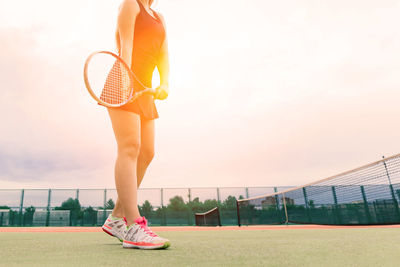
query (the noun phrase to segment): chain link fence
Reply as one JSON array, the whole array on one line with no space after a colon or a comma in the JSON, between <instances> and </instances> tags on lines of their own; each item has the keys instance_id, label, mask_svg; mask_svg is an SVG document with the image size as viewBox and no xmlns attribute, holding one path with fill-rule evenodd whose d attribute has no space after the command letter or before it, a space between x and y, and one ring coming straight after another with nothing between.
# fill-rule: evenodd
<instances>
[{"instance_id":1,"label":"chain link fence","mask_svg":"<svg viewBox=\"0 0 400 267\"><path fill-rule=\"evenodd\" d=\"M115 189L0 189L0 226L100 226L112 211L117 199L117 193ZM222 225L233 225L237 224L236 200L284 190L291 187L220 187L218 188L144 188L138 190L138 203L141 214L146 217L151 225L195 225L194 212L204 212L218 206L220 210Z\"/></svg>"}]
</instances>

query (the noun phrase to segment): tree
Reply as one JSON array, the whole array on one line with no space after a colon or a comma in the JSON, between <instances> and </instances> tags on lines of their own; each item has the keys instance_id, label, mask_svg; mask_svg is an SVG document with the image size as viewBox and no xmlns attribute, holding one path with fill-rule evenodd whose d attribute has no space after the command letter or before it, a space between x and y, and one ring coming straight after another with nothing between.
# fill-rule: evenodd
<instances>
[{"instance_id":1,"label":"tree","mask_svg":"<svg viewBox=\"0 0 400 267\"><path fill-rule=\"evenodd\" d=\"M153 207L149 201L147 200L146 200L141 207L141 211L145 213L152 213L153 211Z\"/></svg>"},{"instance_id":2,"label":"tree","mask_svg":"<svg viewBox=\"0 0 400 267\"><path fill-rule=\"evenodd\" d=\"M105 208L108 209L114 209L115 205L114 201L110 198L106 203Z\"/></svg>"},{"instance_id":3,"label":"tree","mask_svg":"<svg viewBox=\"0 0 400 267\"><path fill-rule=\"evenodd\" d=\"M78 199L68 198L66 201L62 202L61 206L59 207L55 207L55 210L70 210L70 225L76 225L78 221L83 219L83 212L81 208L81 206Z\"/></svg>"},{"instance_id":4,"label":"tree","mask_svg":"<svg viewBox=\"0 0 400 267\"><path fill-rule=\"evenodd\" d=\"M89 206L90 207L85 208L83 212L83 224L95 225L97 222L97 209L96 211L93 207Z\"/></svg>"},{"instance_id":5,"label":"tree","mask_svg":"<svg viewBox=\"0 0 400 267\"><path fill-rule=\"evenodd\" d=\"M72 210L76 211L81 210L81 206L78 199L68 198L66 201L62 202L61 206L59 207L55 207L55 210Z\"/></svg>"},{"instance_id":6,"label":"tree","mask_svg":"<svg viewBox=\"0 0 400 267\"><path fill-rule=\"evenodd\" d=\"M85 207L84 212L91 213L95 211L93 207L90 206L86 208Z\"/></svg>"},{"instance_id":7,"label":"tree","mask_svg":"<svg viewBox=\"0 0 400 267\"><path fill-rule=\"evenodd\" d=\"M199 212L203 212L205 211L204 206L204 205L201 201L200 202L198 197L195 198L187 204L190 210L191 209L194 213Z\"/></svg>"},{"instance_id":8,"label":"tree","mask_svg":"<svg viewBox=\"0 0 400 267\"><path fill-rule=\"evenodd\" d=\"M205 210L206 211L207 211L219 206L218 201L214 199L207 199L206 201L205 199L203 206Z\"/></svg>"},{"instance_id":9,"label":"tree","mask_svg":"<svg viewBox=\"0 0 400 267\"><path fill-rule=\"evenodd\" d=\"M237 208L236 201L236 197L230 195L230 196L226 197L228 198L224 200L222 204L222 208L228 210L233 210Z\"/></svg>"},{"instance_id":10,"label":"tree","mask_svg":"<svg viewBox=\"0 0 400 267\"><path fill-rule=\"evenodd\" d=\"M30 207L25 208L25 213L23 215L23 225L32 225L33 223L33 216L35 212L36 208L34 206L30 206Z\"/></svg>"},{"instance_id":11,"label":"tree","mask_svg":"<svg viewBox=\"0 0 400 267\"><path fill-rule=\"evenodd\" d=\"M167 208L176 211L182 211L187 209L187 207L182 197L180 196L176 196L170 199L170 203L168 204Z\"/></svg>"},{"instance_id":12,"label":"tree","mask_svg":"<svg viewBox=\"0 0 400 267\"><path fill-rule=\"evenodd\" d=\"M34 213L36 209L34 206L30 206L30 207L25 208L25 212L28 213Z\"/></svg>"}]
</instances>

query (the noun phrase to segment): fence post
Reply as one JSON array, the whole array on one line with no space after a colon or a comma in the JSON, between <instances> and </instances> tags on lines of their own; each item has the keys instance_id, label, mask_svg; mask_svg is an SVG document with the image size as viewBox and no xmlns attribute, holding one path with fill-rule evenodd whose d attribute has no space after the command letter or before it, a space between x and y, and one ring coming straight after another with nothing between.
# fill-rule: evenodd
<instances>
[{"instance_id":1,"label":"fence post","mask_svg":"<svg viewBox=\"0 0 400 267\"><path fill-rule=\"evenodd\" d=\"M311 223L311 219L309 207L308 197L307 194L306 189L307 188L303 187L303 194L305 203L306 211L309 222L310 223Z\"/></svg>"},{"instance_id":2,"label":"fence post","mask_svg":"<svg viewBox=\"0 0 400 267\"><path fill-rule=\"evenodd\" d=\"M276 209L279 210L279 199L278 195L275 195ZM278 192L277 187L274 187L274 192L277 193Z\"/></svg>"},{"instance_id":3,"label":"fence post","mask_svg":"<svg viewBox=\"0 0 400 267\"><path fill-rule=\"evenodd\" d=\"M371 224L372 223L371 218L371 216L369 210L368 203L366 195L364 188L364 186L360 186L361 191L363 199L365 212L366 212L367 219L369 224Z\"/></svg>"},{"instance_id":4,"label":"fence post","mask_svg":"<svg viewBox=\"0 0 400 267\"><path fill-rule=\"evenodd\" d=\"M237 215L238 225L240 228L241 224L240 215L239 202L236 200L237 211Z\"/></svg>"},{"instance_id":5,"label":"fence post","mask_svg":"<svg viewBox=\"0 0 400 267\"><path fill-rule=\"evenodd\" d=\"M79 202L79 189L77 189L76 192L76 198Z\"/></svg>"},{"instance_id":6,"label":"fence post","mask_svg":"<svg viewBox=\"0 0 400 267\"><path fill-rule=\"evenodd\" d=\"M19 223L21 227L23 224L23 210L24 194L24 189L22 189L21 192L20 202L19 213L20 218Z\"/></svg>"},{"instance_id":7,"label":"fence post","mask_svg":"<svg viewBox=\"0 0 400 267\"><path fill-rule=\"evenodd\" d=\"M46 224L44 225L49 226L50 216L51 200L51 189L49 189L48 192L48 199L47 208L46 223Z\"/></svg>"},{"instance_id":8,"label":"fence post","mask_svg":"<svg viewBox=\"0 0 400 267\"><path fill-rule=\"evenodd\" d=\"M193 215L190 208L189 209L189 205L188 204L187 215L188 225L192 225L192 215ZM188 194L189 204L191 201L191 188L188 188Z\"/></svg>"},{"instance_id":9,"label":"fence post","mask_svg":"<svg viewBox=\"0 0 400 267\"><path fill-rule=\"evenodd\" d=\"M107 218L106 213L107 197L107 189L104 189L104 199L103 204L104 202L103 209L103 220L104 222Z\"/></svg>"},{"instance_id":10,"label":"fence post","mask_svg":"<svg viewBox=\"0 0 400 267\"><path fill-rule=\"evenodd\" d=\"M388 171L387 166L385 161L383 161L384 166L386 171L386 174L388 178L389 184L389 186L391 193L393 201L393 204L395 208L395 212L397 216L398 220L400 220L400 212L398 202L395 196L395 195L392 183L391 184L391 179ZM384 155L383 158L384 160Z\"/></svg>"},{"instance_id":11,"label":"fence post","mask_svg":"<svg viewBox=\"0 0 400 267\"><path fill-rule=\"evenodd\" d=\"M249 192L248 187L245 188L246 194L246 198L249 198Z\"/></svg>"},{"instance_id":12,"label":"fence post","mask_svg":"<svg viewBox=\"0 0 400 267\"><path fill-rule=\"evenodd\" d=\"M335 209L337 213L337 218L340 225L342 222L340 209L338 205L338 203L336 191L335 186L333 186L331 187L334 201L335 205Z\"/></svg>"},{"instance_id":13,"label":"fence post","mask_svg":"<svg viewBox=\"0 0 400 267\"><path fill-rule=\"evenodd\" d=\"M166 225L167 225L166 208L164 207L163 194L163 188L160 189L161 201L161 225L165 226Z\"/></svg>"},{"instance_id":14,"label":"fence post","mask_svg":"<svg viewBox=\"0 0 400 267\"><path fill-rule=\"evenodd\" d=\"M338 204L336 192L335 186L333 186L331 187L334 201L334 202L337 207Z\"/></svg>"},{"instance_id":15,"label":"fence post","mask_svg":"<svg viewBox=\"0 0 400 267\"><path fill-rule=\"evenodd\" d=\"M220 196L220 191L218 187L216 188L217 192L217 197L218 203L221 203Z\"/></svg>"},{"instance_id":16,"label":"fence post","mask_svg":"<svg viewBox=\"0 0 400 267\"><path fill-rule=\"evenodd\" d=\"M161 207L163 207L164 206L163 201L163 188L160 189L161 199Z\"/></svg>"}]
</instances>

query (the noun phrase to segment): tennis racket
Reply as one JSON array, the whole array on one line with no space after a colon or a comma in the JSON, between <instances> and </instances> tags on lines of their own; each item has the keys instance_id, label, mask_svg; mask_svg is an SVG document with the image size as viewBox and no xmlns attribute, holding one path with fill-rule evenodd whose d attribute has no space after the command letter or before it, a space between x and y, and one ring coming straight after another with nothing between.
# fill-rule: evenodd
<instances>
[{"instance_id":1,"label":"tennis racket","mask_svg":"<svg viewBox=\"0 0 400 267\"><path fill-rule=\"evenodd\" d=\"M117 55L111 52L105 51L98 51L91 54L86 60L84 68L84 79L86 87L91 96L101 105L108 107L120 107L132 102L144 93L154 94L154 89L145 86L136 76L125 62ZM136 87L141 87L140 90L135 90L134 83Z\"/></svg>"}]
</instances>

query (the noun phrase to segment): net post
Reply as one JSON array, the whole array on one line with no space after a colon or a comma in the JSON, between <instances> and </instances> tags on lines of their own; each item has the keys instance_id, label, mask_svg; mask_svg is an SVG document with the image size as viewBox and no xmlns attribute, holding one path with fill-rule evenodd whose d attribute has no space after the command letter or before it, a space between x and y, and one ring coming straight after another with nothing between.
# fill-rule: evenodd
<instances>
[{"instance_id":1,"label":"net post","mask_svg":"<svg viewBox=\"0 0 400 267\"><path fill-rule=\"evenodd\" d=\"M365 210L368 223L369 224L373 223L372 222L371 217L369 210L368 203L365 191L364 186L361 185L360 187L363 199L364 204L364 208Z\"/></svg>"},{"instance_id":2,"label":"net post","mask_svg":"<svg viewBox=\"0 0 400 267\"><path fill-rule=\"evenodd\" d=\"M385 159L383 162L387 177L389 182L389 186L391 193L395 210L395 212L400 223L400 214L399 205L394 192L393 185L392 185L390 176L387 167L387 163L386 165ZM386 157L382 156L383 159Z\"/></svg>"},{"instance_id":3,"label":"net post","mask_svg":"<svg viewBox=\"0 0 400 267\"><path fill-rule=\"evenodd\" d=\"M49 189L48 192L48 198L47 207L46 222L45 226L49 226L50 217L50 213L51 199L51 189Z\"/></svg>"},{"instance_id":4,"label":"net post","mask_svg":"<svg viewBox=\"0 0 400 267\"><path fill-rule=\"evenodd\" d=\"M240 228L241 224L240 215L239 206L239 202L240 201L236 200L237 211L237 215L238 225Z\"/></svg>"},{"instance_id":5,"label":"net post","mask_svg":"<svg viewBox=\"0 0 400 267\"><path fill-rule=\"evenodd\" d=\"M218 225L221 226L222 226L221 221L219 208L217 206L217 211L218 221Z\"/></svg>"},{"instance_id":6,"label":"net post","mask_svg":"<svg viewBox=\"0 0 400 267\"><path fill-rule=\"evenodd\" d=\"M19 213L19 225L22 226L23 224L23 210L24 194L24 189L22 189L21 192L20 200Z\"/></svg>"},{"instance_id":7,"label":"net post","mask_svg":"<svg viewBox=\"0 0 400 267\"><path fill-rule=\"evenodd\" d=\"M284 206L285 216L286 220L285 223L287 226L289 222L287 208L285 195L286 194L282 193L283 204Z\"/></svg>"},{"instance_id":8,"label":"net post","mask_svg":"<svg viewBox=\"0 0 400 267\"><path fill-rule=\"evenodd\" d=\"M107 189L104 189L103 204L103 220L104 222L107 218L106 213L107 197Z\"/></svg>"}]
</instances>

